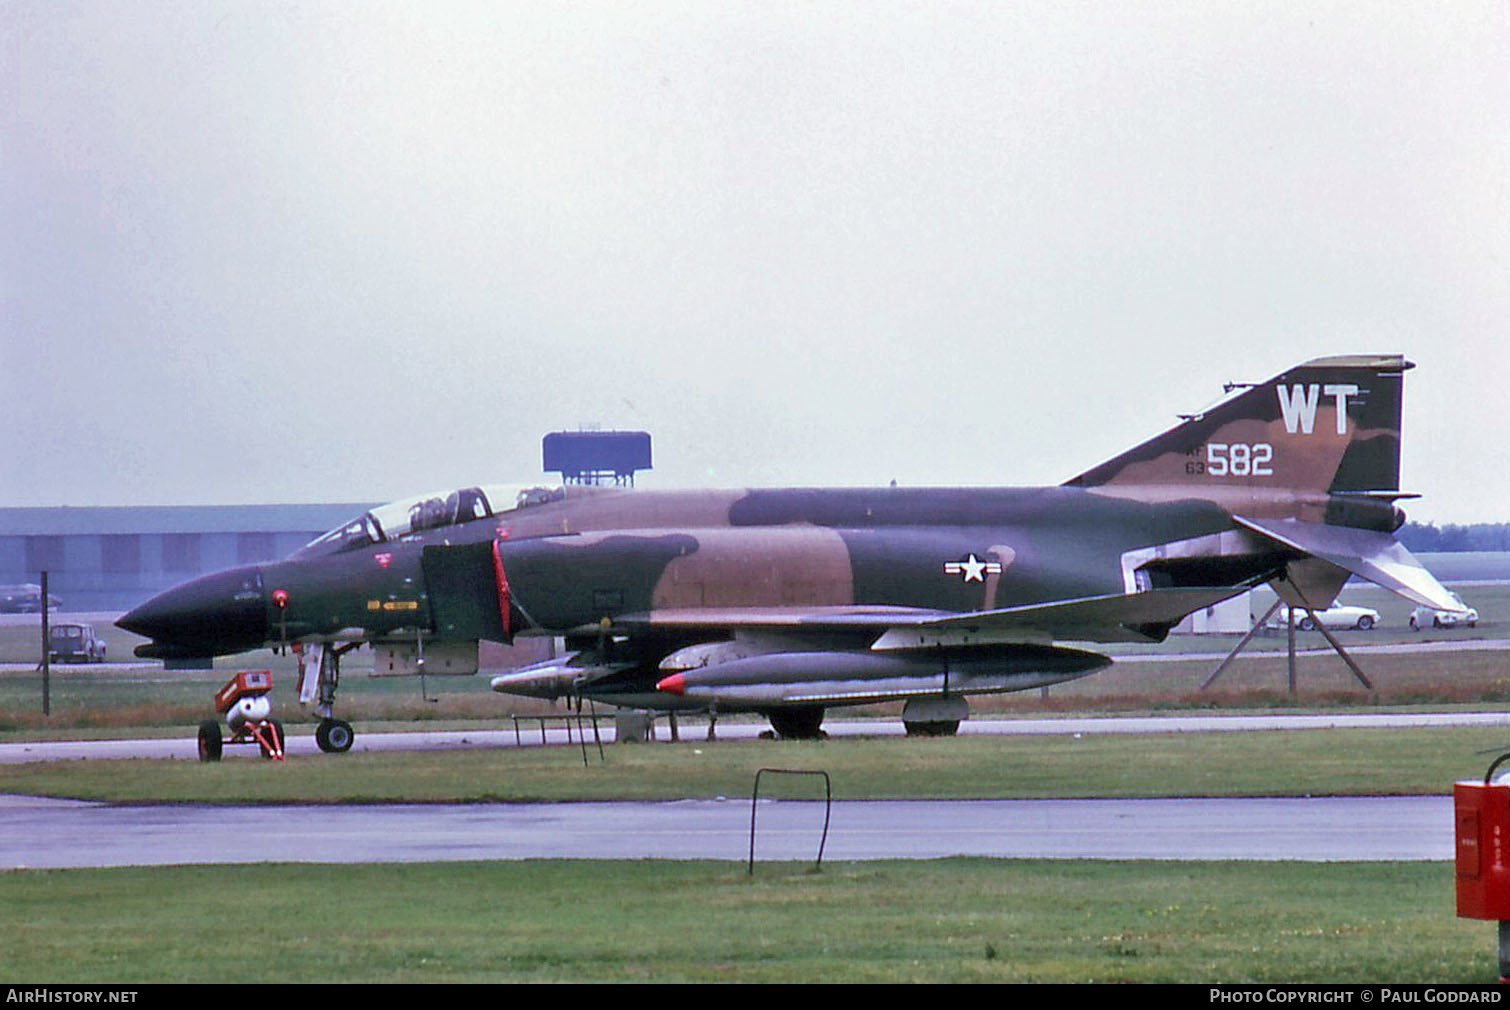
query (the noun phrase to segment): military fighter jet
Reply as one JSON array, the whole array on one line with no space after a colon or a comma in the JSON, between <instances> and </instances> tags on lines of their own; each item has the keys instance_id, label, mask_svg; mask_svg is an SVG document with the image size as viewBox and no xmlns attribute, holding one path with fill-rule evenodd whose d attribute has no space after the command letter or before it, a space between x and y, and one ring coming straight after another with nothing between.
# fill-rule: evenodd
<instances>
[{"instance_id":1,"label":"military fighter jet","mask_svg":"<svg viewBox=\"0 0 1510 1010\"><path fill-rule=\"evenodd\" d=\"M120 618L119 626L153 639L136 654L176 660L287 646L303 649L307 695L324 718L316 739L329 751L350 746L352 728L332 715L341 654L369 642L382 673L476 672L479 643L535 635L565 639L563 656L492 678L494 691L544 698L588 699L647 709L763 712L782 736L815 736L827 707L900 699L909 730L948 733L968 714L966 696L1029 689L1087 675L1111 663L1083 643L1162 640L1184 616L1268 582L1287 603L1322 610L1354 574L1426 606L1452 610L1454 599L1391 535L1401 524L1399 469L1402 376L1412 363L1392 355L1318 358L1253 386L1059 486L1036 488L655 491L577 486L507 494L486 486L395 503L358 516L282 561L214 573L169 590Z\"/></svg>"}]
</instances>

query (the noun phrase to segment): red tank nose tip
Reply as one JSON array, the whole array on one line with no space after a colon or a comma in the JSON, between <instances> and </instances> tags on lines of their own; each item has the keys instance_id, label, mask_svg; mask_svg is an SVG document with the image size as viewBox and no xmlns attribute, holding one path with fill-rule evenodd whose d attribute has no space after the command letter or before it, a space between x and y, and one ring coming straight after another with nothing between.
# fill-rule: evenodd
<instances>
[{"instance_id":1,"label":"red tank nose tip","mask_svg":"<svg viewBox=\"0 0 1510 1010\"><path fill-rule=\"evenodd\" d=\"M657 690L666 693L679 696L683 695L685 690L685 682L682 674L675 674L659 681L656 686Z\"/></svg>"}]
</instances>

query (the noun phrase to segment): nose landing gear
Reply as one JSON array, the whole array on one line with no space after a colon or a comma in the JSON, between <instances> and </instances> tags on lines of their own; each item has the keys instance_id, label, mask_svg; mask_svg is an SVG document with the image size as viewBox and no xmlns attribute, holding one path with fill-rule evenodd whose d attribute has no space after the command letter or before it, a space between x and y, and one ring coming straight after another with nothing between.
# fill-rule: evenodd
<instances>
[{"instance_id":1,"label":"nose landing gear","mask_svg":"<svg viewBox=\"0 0 1510 1010\"><path fill-rule=\"evenodd\" d=\"M316 742L321 751L328 753L344 753L352 747L354 732L350 724L342 720L328 717L322 719L316 728Z\"/></svg>"}]
</instances>

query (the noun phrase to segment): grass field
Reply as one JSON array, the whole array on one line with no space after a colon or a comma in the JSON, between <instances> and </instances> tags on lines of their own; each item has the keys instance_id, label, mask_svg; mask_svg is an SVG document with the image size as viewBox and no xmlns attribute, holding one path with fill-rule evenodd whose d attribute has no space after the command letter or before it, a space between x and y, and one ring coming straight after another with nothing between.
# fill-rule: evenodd
<instances>
[{"instance_id":1,"label":"grass field","mask_svg":"<svg viewBox=\"0 0 1510 1010\"><path fill-rule=\"evenodd\" d=\"M770 766L828 771L837 800L1103 797L1445 794L1454 780L1479 776L1492 758L1479 752L1510 746L1510 730L1442 728L1403 730L1361 729L1282 732L1009 737L989 736L950 739L838 738L820 742L754 740L611 746L584 766L577 747L511 747L450 752L370 753L294 758L283 764L241 759L206 765L195 761L127 760L52 762L0 765L0 792L134 803L181 802L222 803L542 802L627 799L652 800L749 795L756 770Z\"/></svg>"},{"instance_id":2,"label":"grass field","mask_svg":"<svg viewBox=\"0 0 1510 1010\"><path fill-rule=\"evenodd\" d=\"M740 863L550 861L382 866L251 866L0 874L0 940L6 981L133 982L1185 982L1458 983L1495 981L1494 926L1453 917L1451 867L1445 864L1102 863L952 859L939 861L831 864L816 873L790 864L760 865L750 878Z\"/></svg>"}]
</instances>

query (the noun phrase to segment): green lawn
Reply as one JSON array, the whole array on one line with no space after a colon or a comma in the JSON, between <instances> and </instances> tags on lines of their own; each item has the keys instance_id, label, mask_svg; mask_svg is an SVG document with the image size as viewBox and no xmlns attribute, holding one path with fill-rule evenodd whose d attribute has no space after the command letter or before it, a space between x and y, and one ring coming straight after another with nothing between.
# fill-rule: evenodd
<instances>
[{"instance_id":1,"label":"green lawn","mask_svg":"<svg viewBox=\"0 0 1510 1010\"><path fill-rule=\"evenodd\" d=\"M1109 863L952 859L939 861L832 864L815 873L791 864L760 865L751 879L741 863L548 861L380 866L277 865L0 874L5 980L20 982L696 982L1492 982L1496 975L1494 926L1453 917L1451 867L1446 864Z\"/></svg>"},{"instance_id":2,"label":"green lawn","mask_svg":"<svg viewBox=\"0 0 1510 1010\"><path fill-rule=\"evenodd\" d=\"M472 749L463 751L296 756L283 763L236 759L208 765L188 760L74 761L0 765L0 792L131 802L280 803L293 802L518 802L747 796L758 768L772 766L828 770L839 799L1444 794L1455 780L1480 776L1491 758L1479 752L1510 744L1510 729L1438 728L1405 730L1363 729L1280 732L1003 737L834 739L820 742L754 740L608 746L601 762L592 748L585 767L577 746Z\"/></svg>"}]
</instances>

